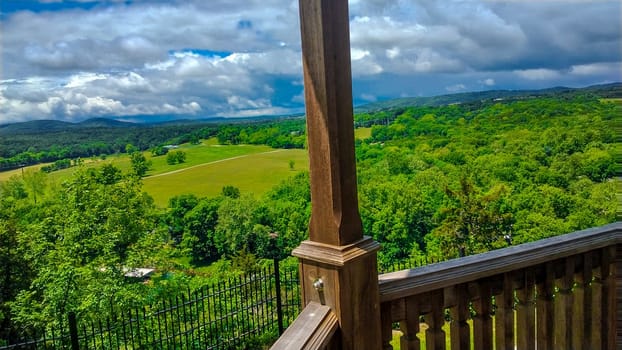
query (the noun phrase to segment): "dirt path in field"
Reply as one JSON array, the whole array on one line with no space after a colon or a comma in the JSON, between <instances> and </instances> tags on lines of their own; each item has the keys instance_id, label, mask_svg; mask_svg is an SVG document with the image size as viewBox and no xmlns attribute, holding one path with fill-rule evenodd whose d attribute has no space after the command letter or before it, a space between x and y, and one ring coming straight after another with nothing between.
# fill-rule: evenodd
<instances>
[{"instance_id":1,"label":"dirt path in field","mask_svg":"<svg viewBox=\"0 0 622 350\"><path fill-rule=\"evenodd\" d=\"M144 177L146 178L153 178L170 175L192 169L194 168L206 166L222 162L238 159L251 156L265 154L274 153L284 151L285 150L281 149L270 151L258 153L254 153L238 156L222 159L206 163L196 165L181 169L171 171L154 175Z\"/></svg>"}]
</instances>

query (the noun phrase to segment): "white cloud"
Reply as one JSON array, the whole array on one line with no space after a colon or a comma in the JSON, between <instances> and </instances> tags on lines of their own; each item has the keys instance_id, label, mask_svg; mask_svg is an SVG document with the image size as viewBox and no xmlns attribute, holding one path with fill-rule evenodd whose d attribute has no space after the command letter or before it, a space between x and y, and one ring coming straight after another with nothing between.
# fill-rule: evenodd
<instances>
[{"instance_id":1,"label":"white cloud","mask_svg":"<svg viewBox=\"0 0 622 350\"><path fill-rule=\"evenodd\" d=\"M613 63L609 62L604 63L600 62L600 63L585 64L577 65L573 65L570 70L570 74L582 76L605 75L610 75L613 79L617 75L618 80L621 76L622 72L622 63L620 62Z\"/></svg>"},{"instance_id":2,"label":"white cloud","mask_svg":"<svg viewBox=\"0 0 622 350\"><path fill-rule=\"evenodd\" d=\"M97 80L102 80L107 78L107 76L103 74L94 73L90 73L82 73L73 75L69 78L69 82L65 86L65 88L74 88L81 87L90 83Z\"/></svg>"},{"instance_id":3,"label":"white cloud","mask_svg":"<svg viewBox=\"0 0 622 350\"><path fill-rule=\"evenodd\" d=\"M193 111L195 113L201 111L202 109L199 103L198 103L194 101L183 105L182 107L185 109Z\"/></svg>"},{"instance_id":4,"label":"white cloud","mask_svg":"<svg viewBox=\"0 0 622 350\"><path fill-rule=\"evenodd\" d=\"M463 84L456 84L454 85L445 87L445 91L446 90L449 92L453 93L466 90L466 86Z\"/></svg>"},{"instance_id":5,"label":"white cloud","mask_svg":"<svg viewBox=\"0 0 622 350\"><path fill-rule=\"evenodd\" d=\"M399 47L394 47L390 49L388 49L386 50L386 54L387 58L391 59L395 59L396 58L400 55L400 51Z\"/></svg>"},{"instance_id":6,"label":"white cloud","mask_svg":"<svg viewBox=\"0 0 622 350\"><path fill-rule=\"evenodd\" d=\"M197 116L222 115L248 115L273 111L299 110L303 99L301 81L302 72L297 0L176 0L166 1L144 0L129 2L108 0L86 7L74 4L65 10L4 12L0 22L2 29L2 73L0 84L0 123L30 118L52 118L67 119L111 115L188 114ZM574 86L604 81L619 81L622 70L620 11L622 6L618 1L498 1L350 0L351 53L355 95L358 101L373 100L375 96L424 95L465 90L472 86L502 88L528 88L570 84Z\"/></svg>"},{"instance_id":7,"label":"white cloud","mask_svg":"<svg viewBox=\"0 0 622 350\"><path fill-rule=\"evenodd\" d=\"M366 50L362 50L357 48L352 48L351 51L351 60L355 61L363 59L366 57L370 56L370 51Z\"/></svg>"},{"instance_id":8,"label":"white cloud","mask_svg":"<svg viewBox=\"0 0 622 350\"><path fill-rule=\"evenodd\" d=\"M495 80L491 78L487 78L482 81L483 84L487 86L494 86L495 84Z\"/></svg>"},{"instance_id":9,"label":"white cloud","mask_svg":"<svg viewBox=\"0 0 622 350\"><path fill-rule=\"evenodd\" d=\"M270 105L269 101L265 99L252 100L241 96L234 95L227 98L227 102L234 110L241 109L257 109L269 107Z\"/></svg>"},{"instance_id":10,"label":"white cloud","mask_svg":"<svg viewBox=\"0 0 622 350\"><path fill-rule=\"evenodd\" d=\"M359 97L363 100L369 102L376 102L378 100L376 96L371 94L363 94Z\"/></svg>"},{"instance_id":11,"label":"white cloud","mask_svg":"<svg viewBox=\"0 0 622 350\"><path fill-rule=\"evenodd\" d=\"M551 69L541 68L535 69L515 70L515 74L524 79L531 80L548 80L556 78L560 76L560 72Z\"/></svg>"},{"instance_id":12,"label":"white cloud","mask_svg":"<svg viewBox=\"0 0 622 350\"><path fill-rule=\"evenodd\" d=\"M300 92L302 93L296 95L291 98L291 102L298 104L302 104L305 102L305 98L304 91Z\"/></svg>"}]
</instances>

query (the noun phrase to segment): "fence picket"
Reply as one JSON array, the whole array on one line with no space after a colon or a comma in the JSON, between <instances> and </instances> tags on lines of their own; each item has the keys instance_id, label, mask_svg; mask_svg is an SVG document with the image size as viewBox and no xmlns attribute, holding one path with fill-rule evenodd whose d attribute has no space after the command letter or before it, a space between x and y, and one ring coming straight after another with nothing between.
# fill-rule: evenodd
<instances>
[{"instance_id":1,"label":"fence picket","mask_svg":"<svg viewBox=\"0 0 622 350\"><path fill-rule=\"evenodd\" d=\"M253 339L270 331L278 332L276 326L286 327L300 311L301 307L299 296L297 269L279 267L274 265L249 274L221 281L200 288L193 292L188 290L181 294L148 306L121 308L118 312L114 304L110 303L110 316L98 319L90 319L78 317L74 320L69 320L67 315L59 315L58 326L49 327L46 331L36 329L28 330L31 339L12 339L11 343L4 341L5 345L0 346L0 350L17 348L50 349L92 348L97 349L132 349L155 348L180 349L216 349L231 347L243 347L253 343Z\"/></svg>"}]
</instances>

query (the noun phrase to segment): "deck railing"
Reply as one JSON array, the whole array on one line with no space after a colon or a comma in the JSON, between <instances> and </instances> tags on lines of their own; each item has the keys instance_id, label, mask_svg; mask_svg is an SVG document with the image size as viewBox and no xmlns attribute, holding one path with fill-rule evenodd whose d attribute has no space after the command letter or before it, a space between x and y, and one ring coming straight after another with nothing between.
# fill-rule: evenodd
<instances>
[{"instance_id":1,"label":"deck railing","mask_svg":"<svg viewBox=\"0 0 622 350\"><path fill-rule=\"evenodd\" d=\"M413 269L379 275L383 348L392 349L391 342L399 322L400 349L472 349L549 349L616 349L622 335L620 330L622 310L622 274L615 271L622 271L622 223L618 222L599 228L595 228Z\"/></svg>"},{"instance_id":2,"label":"deck railing","mask_svg":"<svg viewBox=\"0 0 622 350\"><path fill-rule=\"evenodd\" d=\"M338 323L337 316L331 311L330 307L314 302L310 302L293 323L270 349L275 350L287 350L291 349L310 350L317 350L330 349L336 347L333 337L338 329Z\"/></svg>"}]
</instances>

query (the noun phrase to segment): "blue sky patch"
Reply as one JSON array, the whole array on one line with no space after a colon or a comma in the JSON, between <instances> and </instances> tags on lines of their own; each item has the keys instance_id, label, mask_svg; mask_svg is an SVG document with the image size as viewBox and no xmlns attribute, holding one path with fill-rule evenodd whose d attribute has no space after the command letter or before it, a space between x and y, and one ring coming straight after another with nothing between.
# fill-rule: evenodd
<instances>
[{"instance_id":1,"label":"blue sky patch","mask_svg":"<svg viewBox=\"0 0 622 350\"><path fill-rule=\"evenodd\" d=\"M203 49L189 48L185 48L181 50L168 51L170 55L171 54L175 52L187 52L191 53L205 57L214 58L218 57L223 58L227 57L233 53L234 52L223 51L219 51Z\"/></svg>"},{"instance_id":2,"label":"blue sky patch","mask_svg":"<svg viewBox=\"0 0 622 350\"><path fill-rule=\"evenodd\" d=\"M50 12L57 11L62 11L72 9L91 9L95 7L100 3L96 2L60 2L42 3L38 1L28 0L2 0L0 3L0 12L4 15L22 11L30 11L36 13L50 11Z\"/></svg>"}]
</instances>

